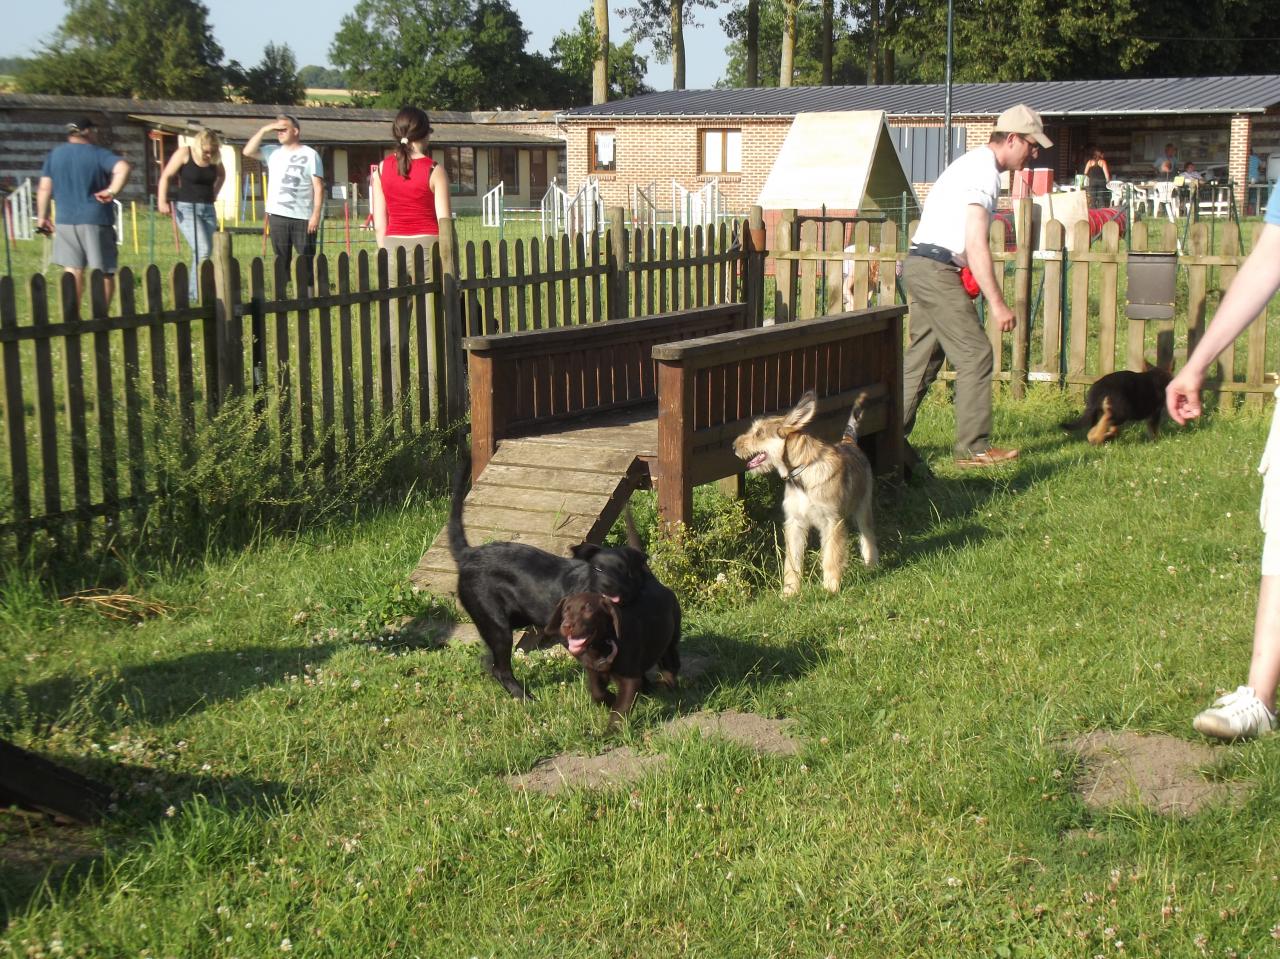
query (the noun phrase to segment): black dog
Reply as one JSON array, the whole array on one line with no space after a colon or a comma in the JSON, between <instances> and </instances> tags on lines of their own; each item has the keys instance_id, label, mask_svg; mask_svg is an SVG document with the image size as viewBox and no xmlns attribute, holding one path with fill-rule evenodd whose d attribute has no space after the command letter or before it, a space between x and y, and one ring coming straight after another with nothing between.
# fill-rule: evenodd
<instances>
[{"instance_id":1,"label":"black dog","mask_svg":"<svg viewBox=\"0 0 1280 959\"><path fill-rule=\"evenodd\" d=\"M678 646L680 630L680 608L674 594L651 575L638 601L628 606L621 606L600 593L584 592L565 596L557 606L546 630L562 635L570 652L584 665L590 696L594 702L610 707L609 731L628 713L643 685L646 671L656 665L663 685L674 688L680 665ZM611 680L617 683L617 697L608 689Z\"/></svg>"},{"instance_id":2,"label":"black dog","mask_svg":"<svg viewBox=\"0 0 1280 959\"><path fill-rule=\"evenodd\" d=\"M561 597L576 592L599 592L617 603L630 604L641 594L648 571L644 553L629 547L607 548L587 543L573 547L573 558L560 557L536 547L512 542L495 542L473 547L468 543L462 521L464 499L469 466L464 464L455 477L448 529L449 547L458 571L457 596L492 655L491 675L515 698L530 698L528 693L515 678L511 668L512 630L531 625L541 628L550 621Z\"/></svg>"},{"instance_id":3,"label":"black dog","mask_svg":"<svg viewBox=\"0 0 1280 959\"><path fill-rule=\"evenodd\" d=\"M1156 437L1162 412L1165 408L1165 390L1172 378L1170 371L1148 365L1144 372L1118 371L1102 376L1089 389L1086 395L1086 408L1078 419L1061 423L1062 428L1071 431L1090 426L1087 438L1092 445L1100 445L1117 436L1120 428L1127 422L1145 420L1151 438Z\"/></svg>"}]
</instances>

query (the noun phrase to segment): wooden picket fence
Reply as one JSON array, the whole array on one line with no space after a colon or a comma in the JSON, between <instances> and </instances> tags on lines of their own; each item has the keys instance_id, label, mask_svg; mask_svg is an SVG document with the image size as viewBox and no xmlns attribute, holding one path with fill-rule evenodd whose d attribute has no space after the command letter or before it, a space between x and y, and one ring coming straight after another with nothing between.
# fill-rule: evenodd
<instances>
[{"instance_id":1,"label":"wooden picket fence","mask_svg":"<svg viewBox=\"0 0 1280 959\"><path fill-rule=\"evenodd\" d=\"M761 217L713 230L626 230L616 209L604 236L459 245L450 230L430 253L320 256L290 277L269 277L261 259L249 262L245 279L225 237L201 269L199 302L188 302L186 268L179 263L167 279L150 266L138 286L129 269L120 270L117 315L107 310L100 276L90 282L91 319L80 318L70 277L61 277L56 301L39 274L29 280L30 316L18 316L13 280L0 277L0 368L4 408L0 421L0 532L25 543L37 529L71 528L79 542L140 517L156 489L156 434L188 444L230 398L249 396L266 423L283 470L341 470L369 444L455 425L468 410L462 337L641 316L721 302L746 302L753 323L764 322L764 254L752 245ZM1116 367L1140 367L1144 359L1180 362L1202 333L1213 305L1244 259L1240 235L1227 224L1218 250L1211 252L1204 222L1193 225L1183 245L1175 320L1133 320L1125 317L1125 269L1130 251L1175 249L1179 240L1171 223L1135 223L1125 250L1113 223L1091 244L1083 223L1069 245L1059 223L1047 223L1039 249L1007 244L1003 224L993 223L991 241L997 274L1020 321L1011 337L991 329L997 376L1019 396L1032 379L1079 389ZM853 306L907 302L897 269L907 245L893 222L857 223L848 235L841 224L801 223L785 212L773 256L776 287L770 312L781 323L843 310L843 266L853 272ZM1212 388L1260 406L1277 384L1267 323L1259 322L1222 359Z\"/></svg>"},{"instance_id":2,"label":"wooden picket fence","mask_svg":"<svg viewBox=\"0 0 1280 959\"><path fill-rule=\"evenodd\" d=\"M272 433L255 439L279 449L281 469L343 470L366 444L452 426L467 414L463 336L603 321L748 298L758 324L763 256L747 254L739 240L743 228L625 231L618 209L606 234L459 247L448 229L430 253L317 256L312 265L299 259L293 276L271 276L260 258L249 263L246 283L226 235L217 236L213 258L201 264L200 302L188 303L186 266L178 264L167 279L152 265L142 277L145 304L135 295L136 277L126 268L118 273L118 313L110 316L100 274L90 280L91 319L81 319L71 277L61 277L58 302L52 304L43 275L30 278L30 318L18 316L12 279L0 277L0 347L4 408L0 424L0 533L25 542L39 529L70 528L80 543L131 520L139 522L156 489L155 447L159 431L189 444L227 401L248 395Z\"/></svg>"},{"instance_id":3,"label":"wooden picket fence","mask_svg":"<svg viewBox=\"0 0 1280 959\"><path fill-rule=\"evenodd\" d=\"M1091 244L1087 223L1075 223L1069 250L1061 223L1046 223L1038 249L1006 243L1006 226L993 221L990 239L996 275L1019 321L1011 336L989 327L997 379L1009 383L1018 396L1032 380L1080 389L1118 368L1141 369L1144 361L1180 366L1203 333L1214 307L1245 258L1240 231L1231 223L1214 224L1221 237L1217 251L1210 250L1210 226L1204 221L1191 224L1178 255L1179 276L1173 320L1130 319L1126 316L1127 268L1130 252L1177 252L1180 227L1163 219L1133 223L1125 250L1117 224L1109 222ZM841 224L800 223L786 210L774 250L776 285L774 312L779 321L810 318L843 308L843 265L851 264L854 282L853 305L905 303L908 297L899 273L907 244L892 221L876 225L858 222L849 236ZM1217 374L1207 383L1208 390L1241 395L1246 406L1260 407L1276 389L1279 339L1270 337L1265 317L1219 359ZM1029 206L1015 215L1030 218ZM853 252L843 251L852 240Z\"/></svg>"}]
</instances>

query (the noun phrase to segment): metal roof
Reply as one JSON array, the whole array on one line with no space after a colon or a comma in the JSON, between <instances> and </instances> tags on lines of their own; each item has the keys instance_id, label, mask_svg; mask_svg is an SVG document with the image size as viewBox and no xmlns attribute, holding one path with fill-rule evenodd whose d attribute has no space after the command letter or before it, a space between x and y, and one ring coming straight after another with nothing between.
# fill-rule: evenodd
<instances>
[{"instance_id":1,"label":"metal roof","mask_svg":"<svg viewBox=\"0 0 1280 959\"><path fill-rule=\"evenodd\" d=\"M433 128L430 140L432 146L471 146L564 147L564 141L558 138L519 132L482 123L436 122L433 118ZM332 144L391 144L390 119L312 119L299 117L303 142L313 145ZM233 142L245 142L264 125L263 117L232 117L193 112L181 116L130 113L130 118L168 132L189 133L205 127L218 133L223 139Z\"/></svg>"},{"instance_id":2,"label":"metal roof","mask_svg":"<svg viewBox=\"0 0 1280 959\"><path fill-rule=\"evenodd\" d=\"M1280 75L990 83L965 83L952 85L952 115L995 116L1016 103L1027 103L1048 118L1205 113L1261 113L1280 105ZM802 112L860 110L881 110L892 117L942 117L945 112L945 87L942 83L911 85L770 87L661 91L609 103L572 109L559 114L558 119L615 118L792 116Z\"/></svg>"},{"instance_id":3,"label":"metal roof","mask_svg":"<svg viewBox=\"0 0 1280 959\"><path fill-rule=\"evenodd\" d=\"M101 97L77 97L40 94L0 93L0 109L31 109L96 113L143 114L168 118L181 117L256 118L263 122L285 112L301 120L374 121L389 124L394 120L397 110L328 106L304 106L230 103L226 102L138 100ZM515 123L552 122L554 111L480 111L468 112L427 110L433 124L462 123Z\"/></svg>"}]
</instances>

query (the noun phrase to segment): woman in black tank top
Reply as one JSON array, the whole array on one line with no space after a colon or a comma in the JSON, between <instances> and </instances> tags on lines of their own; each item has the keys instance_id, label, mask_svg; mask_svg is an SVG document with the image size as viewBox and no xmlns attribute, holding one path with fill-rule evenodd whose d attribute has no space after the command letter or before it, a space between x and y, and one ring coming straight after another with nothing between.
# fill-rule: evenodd
<instances>
[{"instance_id":1,"label":"woman in black tank top","mask_svg":"<svg viewBox=\"0 0 1280 959\"><path fill-rule=\"evenodd\" d=\"M218 226L214 203L224 181L225 173L221 160L219 138L211 131L205 130L197 134L191 146L183 146L172 155L161 175L158 192L158 210L163 215L173 215L192 253L188 278L188 294L191 300L197 298L199 263L210 257L213 235ZM169 185L174 176L178 177L179 183L175 201L169 202Z\"/></svg>"}]
</instances>

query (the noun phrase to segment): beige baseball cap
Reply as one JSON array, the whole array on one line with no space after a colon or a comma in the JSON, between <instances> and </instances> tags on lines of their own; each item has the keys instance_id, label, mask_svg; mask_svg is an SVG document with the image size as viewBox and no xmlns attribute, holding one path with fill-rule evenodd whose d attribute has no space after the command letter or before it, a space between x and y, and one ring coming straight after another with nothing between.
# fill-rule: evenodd
<instances>
[{"instance_id":1,"label":"beige baseball cap","mask_svg":"<svg viewBox=\"0 0 1280 959\"><path fill-rule=\"evenodd\" d=\"M1010 108L1000 115L994 127L995 132L1014 133L1025 136L1033 140L1042 148L1050 148L1054 143L1045 135L1043 121L1040 114L1024 104L1019 104Z\"/></svg>"}]
</instances>

